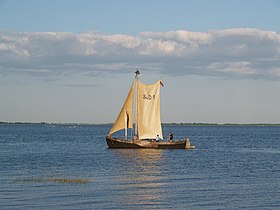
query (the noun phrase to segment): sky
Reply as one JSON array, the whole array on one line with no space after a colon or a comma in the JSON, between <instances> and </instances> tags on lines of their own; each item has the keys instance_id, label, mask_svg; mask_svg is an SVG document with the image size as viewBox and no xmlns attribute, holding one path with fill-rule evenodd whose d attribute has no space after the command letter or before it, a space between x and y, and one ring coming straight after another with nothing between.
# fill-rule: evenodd
<instances>
[{"instance_id":1,"label":"sky","mask_svg":"<svg viewBox=\"0 0 280 210\"><path fill-rule=\"evenodd\" d=\"M161 113L163 122L250 123L280 123L280 23L280 0L237 0L233 1L227 0L175 0L171 1L163 0L121 0L117 1L109 0L52 0L46 1L28 0L24 1L10 0L0 0L0 121L16 122L103 123L114 122L126 97L134 78L135 68L140 69L141 75L140 80L145 83L152 83L161 78L165 85L161 91Z\"/></svg>"}]
</instances>

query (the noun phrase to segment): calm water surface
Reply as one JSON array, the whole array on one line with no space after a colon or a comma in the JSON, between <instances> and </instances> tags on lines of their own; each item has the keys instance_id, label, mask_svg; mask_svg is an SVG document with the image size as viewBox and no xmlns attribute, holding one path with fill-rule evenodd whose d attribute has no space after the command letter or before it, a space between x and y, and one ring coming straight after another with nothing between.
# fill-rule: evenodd
<instances>
[{"instance_id":1,"label":"calm water surface","mask_svg":"<svg viewBox=\"0 0 280 210\"><path fill-rule=\"evenodd\" d=\"M104 125L89 126L49 125L0 125L0 209L280 209L280 127L240 126L164 126L164 132L173 131L174 137L181 138L189 134L192 143L199 148L195 150L122 150L107 149L104 136L110 130L110 126Z\"/></svg>"}]
</instances>

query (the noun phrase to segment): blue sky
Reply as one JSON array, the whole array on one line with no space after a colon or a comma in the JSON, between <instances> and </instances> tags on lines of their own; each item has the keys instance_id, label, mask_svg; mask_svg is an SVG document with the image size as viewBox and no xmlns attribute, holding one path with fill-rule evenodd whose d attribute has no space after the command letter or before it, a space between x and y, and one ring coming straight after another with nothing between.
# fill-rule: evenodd
<instances>
[{"instance_id":1,"label":"blue sky","mask_svg":"<svg viewBox=\"0 0 280 210\"><path fill-rule=\"evenodd\" d=\"M213 29L238 28L255 28L280 32L280 27L278 23L280 3L278 0L270 0L266 1L260 0L237 0L233 1L227 0L215 0L211 1L203 0L190 1L184 0L164 1L155 0L151 1L147 0L140 1L132 0L121 0L117 1L107 0L70 0L46 1L28 0L23 2L15 0L0 0L0 25L2 30L25 31L60 31L83 32L92 30L107 33L114 33L137 34L143 31L165 31L183 29L193 31L207 31Z\"/></svg>"},{"instance_id":2,"label":"blue sky","mask_svg":"<svg viewBox=\"0 0 280 210\"><path fill-rule=\"evenodd\" d=\"M141 81L149 83L161 78L166 83L162 91L162 121L167 122L193 122L280 123L280 97L278 96L280 75L280 1L274 0L260 1L256 0L238 1L215 0L209 1L178 1L130 1L126 0L114 1L105 0L101 1L74 1L70 0L48 1L30 1L0 0L0 121L59 122L78 122L93 123L114 122L132 82L135 67L141 69Z\"/></svg>"}]
</instances>

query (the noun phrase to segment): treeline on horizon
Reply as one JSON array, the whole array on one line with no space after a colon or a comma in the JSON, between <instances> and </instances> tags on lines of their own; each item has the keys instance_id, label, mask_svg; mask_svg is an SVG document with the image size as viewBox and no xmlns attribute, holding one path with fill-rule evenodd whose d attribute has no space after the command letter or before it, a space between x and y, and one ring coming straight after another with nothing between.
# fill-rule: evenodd
<instances>
[{"instance_id":1,"label":"treeline on horizon","mask_svg":"<svg viewBox=\"0 0 280 210\"><path fill-rule=\"evenodd\" d=\"M175 122L173 123L161 123L164 125L186 126L280 126L280 124L274 123L194 123L187 123L179 122L181 123ZM25 125L23 124L32 125L113 125L113 123L57 123L39 122L8 122L0 121L0 125L6 124L9 125L9 124L14 125L18 124L19 125Z\"/></svg>"}]
</instances>

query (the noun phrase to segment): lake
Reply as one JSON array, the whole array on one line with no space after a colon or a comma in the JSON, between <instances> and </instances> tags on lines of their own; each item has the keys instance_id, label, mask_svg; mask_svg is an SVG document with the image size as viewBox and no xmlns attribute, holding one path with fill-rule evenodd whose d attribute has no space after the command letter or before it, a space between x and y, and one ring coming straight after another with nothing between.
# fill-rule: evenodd
<instances>
[{"instance_id":1,"label":"lake","mask_svg":"<svg viewBox=\"0 0 280 210\"><path fill-rule=\"evenodd\" d=\"M198 126L164 125L163 130L165 134L172 130L175 139L190 136L192 145L197 146L196 150L120 149L108 149L105 140L105 134L110 131L111 125L72 125L38 124L2 124L0 128L0 209L280 209L280 126Z\"/></svg>"}]
</instances>

